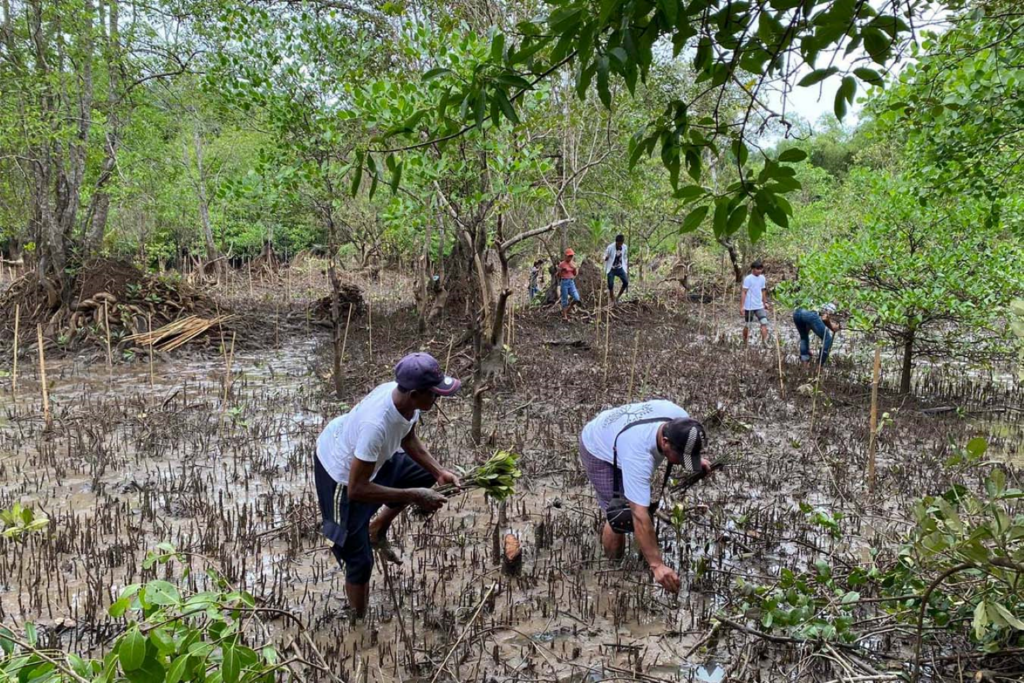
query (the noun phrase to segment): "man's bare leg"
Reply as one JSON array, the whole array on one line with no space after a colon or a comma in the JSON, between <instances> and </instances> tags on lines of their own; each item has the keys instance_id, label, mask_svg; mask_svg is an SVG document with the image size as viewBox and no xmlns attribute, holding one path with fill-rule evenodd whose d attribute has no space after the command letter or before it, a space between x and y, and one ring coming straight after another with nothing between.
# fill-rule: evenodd
<instances>
[{"instance_id":1,"label":"man's bare leg","mask_svg":"<svg viewBox=\"0 0 1024 683\"><path fill-rule=\"evenodd\" d=\"M360 584L355 584L346 582L345 588L350 608L354 611L355 615L360 618L364 617L367 609L370 583Z\"/></svg>"}]
</instances>

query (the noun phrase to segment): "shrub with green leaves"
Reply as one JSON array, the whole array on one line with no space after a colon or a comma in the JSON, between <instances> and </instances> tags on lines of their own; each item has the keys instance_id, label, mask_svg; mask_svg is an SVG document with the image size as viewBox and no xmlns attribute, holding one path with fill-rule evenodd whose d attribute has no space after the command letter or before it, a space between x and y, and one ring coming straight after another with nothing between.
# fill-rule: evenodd
<instances>
[{"instance_id":1,"label":"shrub with green leaves","mask_svg":"<svg viewBox=\"0 0 1024 683\"><path fill-rule=\"evenodd\" d=\"M252 596L246 592L232 589L216 570L206 571L208 590L187 594L176 584L160 579L124 587L109 609L110 616L123 622L123 631L103 658L89 658L43 646L38 627L26 622L21 635L0 626L0 680L40 683L107 683L126 680L132 683L269 683L276 680L278 672L295 664L297 659L284 659L259 627L258 609ZM144 570L180 557L169 544L160 544L157 552L149 554L143 564Z\"/></svg>"}]
</instances>

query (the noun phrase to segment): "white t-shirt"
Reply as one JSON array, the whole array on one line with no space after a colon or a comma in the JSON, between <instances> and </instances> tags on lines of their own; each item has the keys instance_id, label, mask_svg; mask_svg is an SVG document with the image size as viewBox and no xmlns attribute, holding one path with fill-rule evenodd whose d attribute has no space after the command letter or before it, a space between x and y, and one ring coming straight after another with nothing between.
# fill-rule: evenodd
<instances>
[{"instance_id":1,"label":"white t-shirt","mask_svg":"<svg viewBox=\"0 0 1024 683\"><path fill-rule=\"evenodd\" d=\"M664 456L659 453L657 446L657 432L664 422L653 422L629 428L618 439L618 464L622 471L623 487L626 498L637 505L648 506L651 502L651 485L653 476ZM613 444L616 437L626 425L639 420L660 417L672 419L689 417L688 412L668 400L654 400L612 408L601 413L585 426L581 435L582 444L595 458L609 463L613 463Z\"/></svg>"},{"instance_id":2,"label":"white t-shirt","mask_svg":"<svg viewBox=\"0 0 1024 683\"><path fill-rule=\"evenodd\" d=\"M391 392L398 386L394 381L379 386L366 396L349 412L332 420L317 439L317 456L325 469L337 483L348 485L352 457L375 465L371 481L380 469L400 448L402 440L407 436L419 418L419 410L415 411L412 420L406 420L394 405Z\"/></svg>"},{"instance_id":3,"label":"white t-shirt","mask_svg":"<svg viewBox=\"0 0 1024 683\"><path fill-rule=\"evenodd\" d=\"M755 276L751 272L743 279L743 289L747 290L746 297L744 303L744 310L751 311L762 309L764 308L763 291L766 286L766 280L764 275Z\"/></svg>"}]
</instances>

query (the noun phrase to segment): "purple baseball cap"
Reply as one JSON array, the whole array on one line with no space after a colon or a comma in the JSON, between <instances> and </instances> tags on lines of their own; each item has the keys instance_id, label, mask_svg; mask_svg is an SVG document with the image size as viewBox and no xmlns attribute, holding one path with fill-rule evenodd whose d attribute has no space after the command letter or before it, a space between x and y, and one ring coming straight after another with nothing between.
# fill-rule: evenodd
<instances>
[{"instance_id":1,"label":"purple baseball cap","mask_svg":"<svg viewBox=\"0 0 1024 683\"><path fill-rule=\"evenodd\" d=\"M415 352L407 355L399 361L395 368L395 379L399 386L408 390L429 390L441 396L450 396L457 392L461 386L460 380L444 375L437 360L430 354L422 352Z\"/></svg>"}]
</instances>

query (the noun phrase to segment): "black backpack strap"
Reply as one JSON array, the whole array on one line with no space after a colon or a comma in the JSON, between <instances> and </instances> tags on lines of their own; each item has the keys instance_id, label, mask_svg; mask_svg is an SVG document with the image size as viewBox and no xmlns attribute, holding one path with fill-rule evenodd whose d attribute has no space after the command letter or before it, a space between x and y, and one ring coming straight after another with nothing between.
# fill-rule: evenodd
<instances>
[{"instance_id":1,"label":"black backpack strap","mask_svg":"<svg viewBox=\"0 0 1024 683\"><path fill-rule=\"evenodd\" d=\"M668 422L676 418L660 417L655 417L638 420L630 423L623 427L617 434L613 441L613 495L624 496L624 490L621 470L617 462L617 440L622 433L633 427L645 424L649 424L659 422ZM659 500L663 495L671 474L672 463L666 460L666 469L660 494L659 495Z\"/></svg>"}]
</instances>

